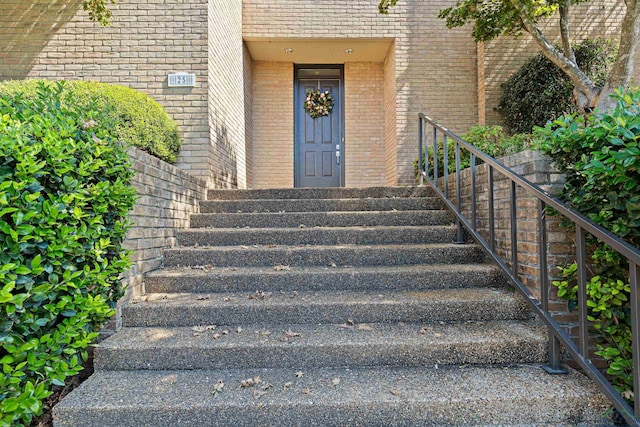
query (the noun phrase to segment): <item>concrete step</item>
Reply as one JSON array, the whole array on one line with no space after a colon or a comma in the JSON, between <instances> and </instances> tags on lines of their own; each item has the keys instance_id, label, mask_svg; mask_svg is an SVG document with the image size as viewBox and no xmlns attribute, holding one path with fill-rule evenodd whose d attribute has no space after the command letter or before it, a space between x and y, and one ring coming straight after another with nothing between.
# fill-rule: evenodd
<instances>
[{"instance_id":1,"label":"concrete step","mask_svg":"<svg viewBox=\"0 0 640 427\"><path fill-rule=\"evenodd\" d=\"M351 212L315 212L303 213L297 212L275 213L229 213L207 214L193 214L190 218L190 226L194 228L241 228L246 227L265 228L336 227L371 226L411 226L450 225L453 221L453 215L444 210L421 210L419 211L373 211Z\"/></svg>"},{"instance_id":2,"label":"concrete step","mask_svg":"<svg viewBox=\"0 0 640 427\"><path fill-rule=\"evenodd\" d=\"M397 187L378 187L356 188L305 188L238 190L209 190L207 200L241 200L264 199L341 199L352 198L356 199L361 198L388 198L431 197L435 196L433 190L427 186L401 186Z\"/></svg>"},{"instance_id":3,"label":"concrete step","mask_svg":"<svg viewBox=\"0 0 640 427\"><path fill-rule=\"evenodd\" d=\"M477 322L432 325L385 323L303 325L248 325L240 328L223 326L202 332L194 332L194 328L126 328L101 343L95 352L94 367L101 370L170 370L255 368L297 368L395 366L399 367L447 365L527 363L545 362L547 339L543 329L515 321Z\"/></svg>"},{"instance_id":4,"label":"concrete step","mask_svg":"<svg viewBox=\"0 0 640 427\"><path fill-rule=\"evenodd\" d=\"M269 199L263 200L259 199L239 200L212 200L200 202L200 213L227 213L284 212L318 212L341 211L377 211L441 209L445 207L438 197L398 197L394 198L342 199Z\"/></svg>"},{"instance_id":5,"label":"concrete step","mask_svg":"<svg viewBox=\"0 0 640 427\"><path fill-rule=\"evenodd\" d=\"M214 229L187 229L178 231L177 236L178 243L183 246L222 246L245 245L318 245L371 244L375 245L384 244L395 244L452 243L456 237L456 226L400 227L392 227L325 227L276 229L272 228Z\"/></svg>"},{"instance_id":6,"label":"concrete step","mask_svg":"<svg viewBox=\"0 0 640 427\"><path fill-rule=\"evenodd\" d=\"M152 426L163 427L242 426L419 426L426 427L475 426L609 426L613 424L607 416L610 406L587 378L571 369L568 375L551 376L535 365L518 365L503 367L470 366L447 368L387 368L353 369L339 368L306 370L290 369L165 371L98 371L54 408L54 427L129 427ZM259 376L262 383L242 388L242 381Z\"/></svg>"},{"instance_id":7,"label":"concrete step","mask_svg":"<svg viewBox=\"0 0 640 427\"><path fill-rule=\"evenodd\" d=\"M390 265L477 263L483 261L485 256L479 246L468 244L463 245L449 244L399 244L395 245L351 245L329 246L302 246L298 247L286 246L227 246L196 248L177 248L164 250L164 265L168 267L177 266L216 266L227 267L231 266L242 267L261 266L272 267L280 265L297 266L357 266Z\"/></svg>"},{"instance_id":8,"label":"concrete step","mask_svg":"<svg viewBox=\"0 0 640 427\"><path fill-rule=\"evenodd\" d=\"M298 291L358 290L362 291L415 290L475 287L494 287L504 284L504 279L497 268L487 264L431 265L356 267L292 267L286 266L264 267L188 267L157 270L144 276L146 293L210 292L251 292L257 289L268 289L287 292Z\"/></svg>"},{"instance_id":9,"label":"concrete step","mask_svg":"<svg viewBox=\"0 0 640 427\"><path fill-rule=\"evenodd\" d=\"M402 322L410 323L425 322L453 322L516 319L529 319L530 313L523 299L511 292L493 288L469 288L440 290L381 292L373 293L349 291L314 292L284 292L270 293L258 290L251 293L198 293L152 294L144 296L137 302L122 306L124 327L161 327L209 325L286 324L343 323L350 319L357 323Z\"/></svg>"}]
</instances>

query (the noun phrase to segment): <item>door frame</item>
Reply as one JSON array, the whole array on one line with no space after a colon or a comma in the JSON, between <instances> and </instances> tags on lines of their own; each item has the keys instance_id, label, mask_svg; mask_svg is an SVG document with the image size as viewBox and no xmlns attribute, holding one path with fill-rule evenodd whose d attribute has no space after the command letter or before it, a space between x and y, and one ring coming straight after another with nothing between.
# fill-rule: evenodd
<instances>
[{"instance_id":1,"label":"door frame","mask_svg":"<svg viewBox=\"0 0 640 427\"><path fill-rule=\"evenodd\" d=\"M340 106L341 116L339 120L341 128L340 135L340 166L339 170L340 178L340 182L339 187L345 187L345 159L346 155L345 144L345 112L344 108L345 102L344 64L294 64L294 83L293 87L294 93L294 106L293 110L294 128L293 142L294 158L294 187L299 187L299 175L300 171L297 150L298 143L297 139L298 119L297 108L302 106L303 101L298 95L299 78L297 73L302 69L329 69L336 70L335 75L331 75L318 77L319 80L325 79L337 79L340 81L341 95L339 100ZM311 77L305 77L301 79L308 79Z\"/></svg>"}]
</instances>

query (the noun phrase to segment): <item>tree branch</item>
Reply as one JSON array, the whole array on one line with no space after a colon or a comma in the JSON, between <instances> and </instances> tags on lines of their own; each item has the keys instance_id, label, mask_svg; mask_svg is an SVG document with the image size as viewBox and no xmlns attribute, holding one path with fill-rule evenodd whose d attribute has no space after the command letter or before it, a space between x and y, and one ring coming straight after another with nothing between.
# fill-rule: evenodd
<instances>
[{"instance_id":1,"label":"tree branch","mask_svg":"<svg viewBox=\"0 0 640 427\"><path fill-rule=\"evenodd\" d=\"M578 67L577 63L566 56L548 41L544 35L536 25L529 18L522 4L517 0L508 0L518 12L522 21L524 30L530 34L545 56L555 64L568 75L580 95L576 101L579 108L586 109L593 108L600 90L586 74Z\"/></svg>"},{"instance_id":2,"label":"tree branch","mask_svg":"<svg viewBox=\"0 0 640 427\"><path fill-rule=\"evenodd\" d=\"M559 5L560 25L560 30L564 54L571 62L576 63L575 53L571 46L570 37L569 22L570 0L561 0Z\"/></svg>"}]
</instances>

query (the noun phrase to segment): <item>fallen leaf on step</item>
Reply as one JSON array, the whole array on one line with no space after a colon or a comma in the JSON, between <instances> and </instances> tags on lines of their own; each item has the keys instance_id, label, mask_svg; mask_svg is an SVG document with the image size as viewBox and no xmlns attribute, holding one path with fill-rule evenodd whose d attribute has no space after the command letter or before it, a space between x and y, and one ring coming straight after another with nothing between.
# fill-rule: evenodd
<instances>
[{"instance_id":1,"label":"fallen leaf on step","mask_svg":"<svg viewBox=\"0 0 640 427\"><path fill-rule=\"evenodd\" d=\"M224 386L224 384L222 380L218 380L214 386L213 385L213 389L212 394L215 396L223 390Z\"/></svg>"},{"instance_id":2,"label":"fallen leaf on step","mask_svg":"<svg viewBox=\"0 0 640 427\"><path fill-rule=\"evenodd\" d=\"M330 266L332 268L337 268L337 267L336 263L331 263Z\"/></svg>"},{"instance_id":3,"label":"fallen leaf on step","mask_svg":"<svg viewBox=\"0 0 640 427\"><path fill-rule=\"evenodd\" d=\"M218 339L222 336L218 333L216 333L213 335L213 339L217 340Z\"/></svg>"},{"instance_id":4,"label":"fallen leaf on step","mask_svg":"<svg viewBox=\"0 0 640 427\"><path fill-rule=\"evenodd\" d=\"M304 373L301 371L299 371L294 374L296 378L300 378L303 377Z\"/></svg>"},{"instance_id":5,"label":"fallen leaf on step","mask_svg":"<svg viewBox=\"0 0 640 427\"><path fill-rule=\"evenodd\" d=\"M289 338L295 337L299 337L300 335L300 333L297 333L290 330L292 329L290 329L285 332L285 336Z\"/></svg>"},{"instance_id":6,"label":"fallen leaf on step","mask_svg":"<svg viewBox=\"0 0 640 427\"><path fill-rule=\"evenodd\" d=\"M427 330L425 327L421 327L419 331L419 333L423 335L426 334Z\"/></svg>"},{"instance_id":7,"label":"fallen leaf on step","mask_svg":"<svg viewBox=\"0 0 640 427\"><path fill-rule=\"evenodd\" d=\"M293 385L293 383L291 382L286 382L283 386L283 391L288 391Z\"/></svg>"},{"instance_id":8,"label":"fallen leaf on step","mask_svg":"<svg viewBox=\"0 0 640 427\"><path fill-rule=\"evenodd\" d=\"M287 265L276 265L274 268L275 271L290 271L291 269L291 267Z\"/></svg>"},{"instance_id":9,"label":"fallen leaf on step","mask_svg":"<svg viewBox=\"0 0 640 427\"><path fill-rule=\"evenodd\" d=\"M222 334L225 335L229 335L230 331L227 329L226 329L222 331Z\"/></svg>"},{"instance_id":10,"label":"fallen leaf on step","mask_svg":"<svg viewBox=\"0 0 640 427\"><path fill-rule=\"evenodd\" d=\"M299 228L305 228L307 227L303 224L301 224L300 223Z\"/></svg>"},{"instance_id":11,"label":"fallen leaf on step","mask_svg":"<svg viewBox=\"0 0 640 427\"><path fill-rule=\"evenodd\" d=\"M238 334L242 332L243 330L239 325L236 330L236 334L237 332Z\"/></svg>"},{"instance_id":12,"label":"fallen leaf on step","mask_svg":"<svg viewBox=\"0 0 640 427\"><path fill-rule=\"evenodd\" d=\"M255 377L243 380L241 382L240 386L243 388L247 388L261 383L262 381L259 375Z\"/></svg>"},{"instance_id":13,"label":"fallen leaf on step","mask_svg":"<svg viewBox=\"0 0 640 427\"><path fill-rule=\"evenodd\" d=\"M434 333L434 335L437 339L438 338L442 337L442 334L440 333Z\"/></svg>"},{"instance_id":14,"label":"fallen leaf on step","mask_svg":"<svg viewBox=\"0 0 640 427\"><path fill-rule=\"evenodd\" d=\"M360 324L357 326L357 330L364 331L372 331L373 329L373 327L367 324Z\"/></svg>"},{"instance_id":15,"label":"fallen leaf on step","mask_svg":"<svg viewBox=\"0 0 640 427\"><path fill-rule=\"evenodd\" d=\"M258 290L253 294L249 295L248 299L252 299L263 300L271 296L273 294L269 292L263 292L265 291Z\"/></svg>"},{"instance_id":16,"label":"fallen leaf on step","mask_svg":"<svg viewBox=\"0 0 640 427\"><path fill-rule=\"evenodd\" d=\"M198 326L191 327L192 331L200 333L207 331L212 331L216 329L217 327L217 325L198 325Z\"/></svg>"},{"instance_id":17,"label":"fallen leaf on step","mask_svg":"<svg viewBox=\"0 0 640 427\"><path fill-rule=\"evenodd\" d=\"M208 296L201 296L196 299L199 301L208 300L211 298Z\"/></svg>"},{"instance_id":18,"label":"fallen leaf on step","mask_svg":"<svg viewBox=\"0 0 640 427\"><path fill-rule=\"evenodd\" d=\"M402 397L403 395L403 393L398 390L392 389L387 390L393 395L398 397Z\"/></svg>"},{"instance_id":19,"label":"fallen leaf on step","mask_svg":"<svg viewBox=\"0 0 640 427\"><path fill-rule=\"evenodd\" d=\"M307 388L302 389L302 394L303 394L307 395L310 394L311 391L310 388L306 387Z\"/></svg>"},{"instance_id":20,"label":"fallen leaf on step","mask_svg":"<svg viewBox=\"0 0 640 427\"><path fill-rule=\"evenodd\" d=\"M263 336L268 336L272 335L272 332L270 331L262 331L260 334Z\"/></svg>"},{"instance_id":21,"label":"fallen leaf on step","mask_svg":"<svg viewBox=\"0 0 640 427\"><path fill-rule=\"evenodd\" d=\"M332 386L336 386L340 384L340 378L334 378L332 381Z\"/></svg>"},{"instance_id":22,"label":"fallen leaf on step","mask_svg":"<svg viewBox=\"0 0 640 427\"><path fill-rule=\"evenodd\" d=\"M249 249L249 246L243 245L239 246L243 249Z\"/></svg>"},{"instance_id":23,"label":"fallen leaf on step","mask_svg":"<svg viewBox=\"0 0 640 427\"><path fill-rule=\"evenodd\" d=\"M266 247L271 248L276 248L276 245L274 244L270 244Z\"/></svg>"},{"instance_id":24,"label":"fallen leaf on step","mask_svg":"<svg viewBox=\"0 0 640 427\"><path fill-rule=\"evenodd\" d=\"M354 326L355 323L354 323L353 319L348 319L347 321L347 325L352 326Z\"/></svg>"}]
</instances>

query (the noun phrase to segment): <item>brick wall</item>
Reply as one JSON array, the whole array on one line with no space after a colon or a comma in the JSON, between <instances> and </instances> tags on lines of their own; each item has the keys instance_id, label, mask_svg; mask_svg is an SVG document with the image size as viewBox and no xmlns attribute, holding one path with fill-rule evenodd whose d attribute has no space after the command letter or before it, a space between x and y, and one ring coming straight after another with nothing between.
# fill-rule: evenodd
<instances>
[{"instance_id":1,"label":"brick wall","mask_svg":"<svg viewBox=\"0 0 640 427\"><path fill-rule=\"evenodd\" d=\"M209 134L207 116L207 0L124 0L110 6L113 12L112 25L106 28L89 21L88 15L81 9L81 0L63 0L54 2L47 0L9 0L0 2L0 80L32 78L94 80L125 85L148 94L165 107L179 125L184 140L182 153L178 164L195 175L206 176L210 168L208 157ZM167 88L167 74L179 71L195 73L197 81L196 88Z\"/></svg>"},{"instance_id":2,"label":"brick wall","mask_svg":"<svg viewBox=\"0 0 640 427\"><path fill-rule=\"evenodd\" d=\"M245 130L246 176L246 187L248 188L252 187L253 183L253 116L252 112L253 104L253 62L250 54L245 44L243 48L244 78L244 94Z\"/></svg>"},{"instance_id":3,"label":"brick wall","mask_svg":"<svg viewBox=\"0 0 640 427\"><path fill-rule=\"evenodd\" d=\"M209 106L209 123L211 135L211 149L214 161L210 165L209 174L217 188L246 188L245 118L244 49L242 37L242 0L230 0L226 1L208 1L208 30Z\"/></svg>"},{"instance_id":4,"label":"brick wall","mask_svg":"<svg viewBox=\"0 0 640 427\"><path fill-rule=\"evenodd\" d=\"M293 63L255 61L253 65L253 102L252 123L253 127L252 184L254 188L290 188L294 186L293 105Z\"/></svg>"},{"instance_id":5,"label":"brick wall","mask_svg":"<svg viewBox=\"0 0 640 427\"><path fill-rule=\"evenodd\" d=\"M134 251L132 256L133 266L124 276L124 282L128 287L127 292L121 303L144 293L143 274L161 267L164 248L176 246L176 231L189 226L189 214L199 212L198 200L205 200L207 184L205 180L197 178L132 146L128 152L133 161L133 169L137 172L132 182L138 193L138 200L131 214L132 226L128 232L125 247ZM117 329L120 325L110 325Z\"/></svg>"},{"instance_id":6,"label":"brick wall","mask_svg":"<svg viewBox=\"0 0 640 427\"><path fill-rule=\"evenodd\" d=\"M346 63L344 68L345 78L345 147L344 151L345 171L345 186L350 187L377 186L386 184L385 173L385 126L384 103L384 72L382 63Z\"/></svg>"},{"instance_id":7,"label":"brick wall","mask_svg":"<svg viewBox=\"0 0 640 427\"><path fill-rule=\"evenodd\" d=\"M497 110L500 98L502 94L501 85L531 57L539 53L539 49L529 36L525 34L519 38L507 37L501 37L493 41L485 43L484 50L484 61L480 58L479 70L483 70L485 75L484 84L485 100L484 112L487 124L496 124L502 122ZM570 22L572 34L572 39L580 40L599 37L614 39L619 36L620 26L625 10L624 0L604 0L596 2L589 2L574 6ZM551 20L544 27L544 34L555 43L559 42L559 31L556 20ZM636 68L636 84L640 83L640 69ZM640 65L640 56L635 61Z\"/></svg>"},{"instance_id":8,"label":"brick wall","mask_svg":"<svg viewBox=\"0 0 640 427\"><path fill-rule=\"evenodd\" d=\"M454 4L453 0L420 0L401 2L388 16L380 15L377 10L378 0L343 1L339 0L317 0L311 5L308 0L244 0L243 33L245 38L253 40L266 39L307 39L384 38L395 39L395 58L386 62L388 66L392 65L395 83L395 120L397 155L394 166L387 164L387 183L413 183L413 164L417 134L416 118L418 112L422 111L448 124L456 131L463 131L477 122L476 59L476 46L468 33L468 29L448 30L437 16L440 9ZM254 114L254 154L260 142L255 137L258 130ZM386 148L390 149L395 143L385 130ZM386 129L394 129L389 124L390 112L385 117ZM386 156L387 163L392 162L394 155L387 151ZM385 110L392 105L393 96L388 96ZM384 74L390 77L391 69Z\"/></svg>"},{"instance_id":9,"label":"brick wall","mask_svg":"<svg viewBox=\"0 0 640 427\"><path fill-rule=\"evenodd\" d=\"M397 94L395 67L396 67L395 59L396 55L395 50L395 43L393 43L390 48L385 60L384 67L384 92L385 142L385 172L387 185L393 185L398 182L397 159L397 149L398 137L397 133L396 100L396 92Z\"/></svg>"}]
</instances>

